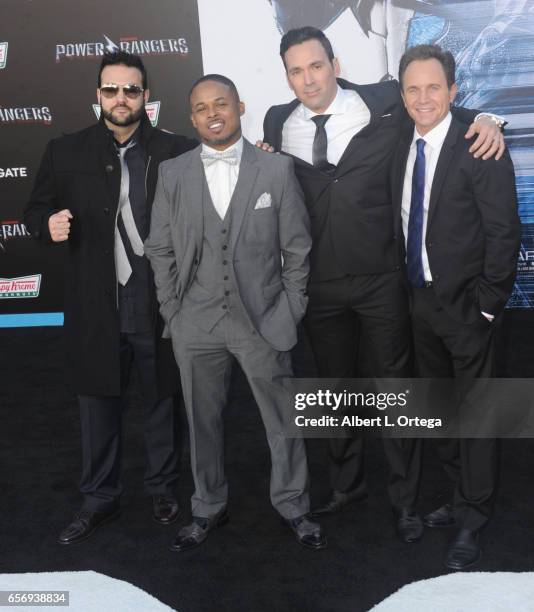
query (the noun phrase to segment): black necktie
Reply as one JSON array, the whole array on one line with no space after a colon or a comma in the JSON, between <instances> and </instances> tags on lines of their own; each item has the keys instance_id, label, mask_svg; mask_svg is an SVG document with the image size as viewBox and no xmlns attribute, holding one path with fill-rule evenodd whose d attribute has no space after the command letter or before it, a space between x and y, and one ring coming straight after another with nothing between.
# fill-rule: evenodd
<instances>
[{"instance_id":1,"label":"black necktie","mask_svg":"<svg viewBox=\"0 0 534 612\"><path fill-rule=\"evenodd\" d=\"M327 157L327 148L328 144L326 131L325 129L325 125L331 115L326 114L322 115L317 115L310 118L316 125L316 130L313 143L312 154L312 165L320 169L326 169L329 165Z\"/></svg>"}]
</instances>

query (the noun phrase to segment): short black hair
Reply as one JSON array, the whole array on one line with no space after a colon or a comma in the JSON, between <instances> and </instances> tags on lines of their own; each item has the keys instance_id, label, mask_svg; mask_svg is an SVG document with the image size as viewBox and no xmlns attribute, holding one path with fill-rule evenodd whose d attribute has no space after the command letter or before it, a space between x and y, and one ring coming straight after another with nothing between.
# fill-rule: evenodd
<instances>
[{"instance_id":1,"label":"short black hair","mask_svg":"<svg viewBox=\"0 0 534 612\"><path fill-rule=\"evenodd\" d=\"M332 63L334 58L334 54L332 46L329 40L322 30L311 26L306 26L289 30L282 38L280 44L280 55L286 69L285 54L289 48L295 45L303 43L310 40L318 40L324 48L330 62Z\"/></svg>"},{"instance_id":2,"label":"short black hair","mask_svg":"<svg viewBox=\"0 0 534 612\"><path fill-rule=\"evenodd\" d=\"M146 70L142 61L138 55L132 54L122 50L111 52L112 53L106 52L102 58L98 75L98 87L101 87L101 75L104 68L110 65L124 65L128 67L136 68L141 72L142 78L142 86L145 91L148 87L148 82Z\"/></svg>"},{"instance_id":3,"label":"short black hair","mask_svg":"<svg viewBox=\"0 0 534 612\"><path fill-rule=\"evenodd\" d=\"M189 92L189 100L193 92L196 87L203 82L209 81L213 81L221 83L227 86L231 91L237 102L240 102L240 97L236 87L233 81L227 77L220 74L214 73L205 75L197 79L193 84Z\"/></svg>"},{"instance_id":4,"label":"short black hair","mask_svg":"<svg viewBox=\"0 0 534 612\"><path fill-rule=\"evenodd\" d=\"M403 78L406 70L411 62L424 60L435 59L441 63L446 77L449 90L455 82L455 60L452 54L448 51L444 50L438 45L422 44L410 48L405 52L401 58L399 66L399 80L401 91L403 87Z\"/></svg>"}]
</instances>

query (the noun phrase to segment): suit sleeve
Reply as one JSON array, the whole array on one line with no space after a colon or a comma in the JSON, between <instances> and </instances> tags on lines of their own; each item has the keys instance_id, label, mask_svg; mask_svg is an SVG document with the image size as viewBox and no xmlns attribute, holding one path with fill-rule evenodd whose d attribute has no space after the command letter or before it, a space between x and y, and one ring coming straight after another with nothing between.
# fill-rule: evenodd
<instances>
[{"instance_id":1,"label":"suit sleeve","mask_svg":"<svg viewBox=\"0 0 534 612\"><path fill-rule=\"evenodd\" d=\"M24 222L27 228L34 238L53 243L49 232L48 223L49 217L61 209L59 204L53 165L53 149L52 142L49 142L41 161L30 197L24 212ZM67 205L62 208L68 208Z\"/></svg>"},{"instance_id":2,"label":"suit sleeve","mask_svg":"<svg viewBox=\"0 0 534 612\"><path fill-rule=\"evenodd\" d=\"M475 197L482 219L486 242L484 267L478 288L478 301L481 310L492 315L498 314L504 307L513 288L520 245L520 221L518 216L514 169L510 156L508 152L499 160L474 160L474 175L473 184Z\"/></svg>"},{"instance_id":3,"label":"suit sleeve","mask_svg":"<svg viewBox=\"0 0 534 612\"><path fill-rule=\"evenodd\" d=\"M306 291L309 273L309 253L311 249L310 223L302 192L293 171L293 162L288 158L280 157L283 164L283 192L280 206L279 219L279 234L283 261L281 278L289 301L292 314L297 324L305 314L308 299Z\"/></svg>"},{"instance_id":4,"label":"suit sleeve","mask_svg":"<svg viewBox=\"0 0 534 612\"><path fill-rule=\"evenodd\" d=\"M172 318L179 308L179 303L176 290L179 275L176 257L172 240L171 227L171 215L170 198L165 186L162 164L160 164L158 180L151 215L150 233L144 245L145 253L151 264L154 274L157 296L160 306L160 311L163 319L168 327ZM164 330L164 337L168 337L168 330Z\"/></svg>"}]
</instances>

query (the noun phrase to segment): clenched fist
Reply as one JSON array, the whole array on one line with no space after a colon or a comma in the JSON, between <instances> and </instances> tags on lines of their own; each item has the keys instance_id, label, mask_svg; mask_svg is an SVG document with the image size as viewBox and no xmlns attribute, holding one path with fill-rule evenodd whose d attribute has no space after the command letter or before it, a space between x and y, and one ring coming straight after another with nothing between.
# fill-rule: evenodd
<instances>
[{"instance_id":1,"label":"clenched fist","mask_svg":"<svg viewBox=\"0 0 534 612\"><path fill-rule=\"evenodd\" d=\"M68 209L64 209L50 216L48 221L48 225L51 237L54 242L60 242L65 241L68 239L70 231L70 221L73 217L71 213Z\"/></svg>"}]
</instances>

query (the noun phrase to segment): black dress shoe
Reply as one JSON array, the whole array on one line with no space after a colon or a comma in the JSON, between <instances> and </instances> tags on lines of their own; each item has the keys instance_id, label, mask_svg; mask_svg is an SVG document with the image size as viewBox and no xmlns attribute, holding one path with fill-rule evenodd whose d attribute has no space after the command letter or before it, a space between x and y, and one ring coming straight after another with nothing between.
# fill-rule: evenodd
<instances>
[{"instance_id":1,"label":"black dress shoe","mask_svg":"<svg viewBox=\"0 0 534 612\"><path fill-rule=\"evenodd\" d=\"M455 521L452 504L445 504L434 511L424 516L423 523L430 528L441 528L450 526L455 523Z\"/></svg>"},{"instance_id":2,"label":"black dress shoe","mask_svg":"<svg viewBox=\"0 0 534 612\"><path fill-rule=\"evenodd\" d=\"M317 518L328 515L334 514L351 504L366 499L368 495L366 491L359 491L351 493L345 493L337 491L333 491L332 497L323 505L313 510L310 514L310 518Z\"/></svg>"},{"instance_id":3,"label":"black dress shoe","mask_svg":"<svg viewBox=\"0 0 534 612\"><path fill-rule=\"evenodd\" d=\"M210 531L227 523L229 519L228 514L224 510L213 517L209 518L193 516L190 524L181 528L177 536L171 544L170 549L175 552L181 552L192 549L198 546L206 540Z\"/></svg>"},{"instance_id":4,"label":"black dress shoe","mask_svg":"<svg viewBox=\"0 0 534 612\"><path fill-rule=\"evenodd\" d=\"M109 512L91 512L86 510L82 510L75 515L73 520L60 534L57 541L62 545L68 545L83 541L89 537L98 527L115 519L120 516L120 510Z\"/></svg>"},{"instance_id":5,"label":"black dress shoe","mask_svg":"<svg viewBox=\"0 0 534 612\"><path fill-rule=\"evenodd\" d=\"M153 502L153 518L158 524L167 525L174 523L181 515L177 500L173 497L159 496L153 496L152 500Z\"/></svg>"},{"instance_id":6,"label":"black dress shoe","mask_svg":"<svg viewBox=\"0 0 534 612\"><path fill-rule=\"evenodd\" d=\"M295 535L298 543L306 547L314 549L321 549L327 547L327 542L326 537L322 531L320 524L311 521L307 514L293 519L284 519Z\"/></svg>"},{"instance_id":7,"label":"black dress shoe","mask_svg":"<svg viewBox=\"0 0 534 612\"><path fill-rule=\"evenodd\" d=\"M459 531L449 547L444 563L445 567L454 570L462 570L476 563L481 558L481 552L479 544L478 532L463 528Z\"/></svg>"},{"instance_id":8,"label":"black dress shoe","mask_svg":"<svg viewBox=\"0 0 534 612\"><path fill-rule=\"evenodd\" d=\"M420 539L423 533L423 524L420 516L412 510L408 508L401 508L397 514L397 534L400 540L406 543L412 543Z\"/></svg>"}]
</instances>

